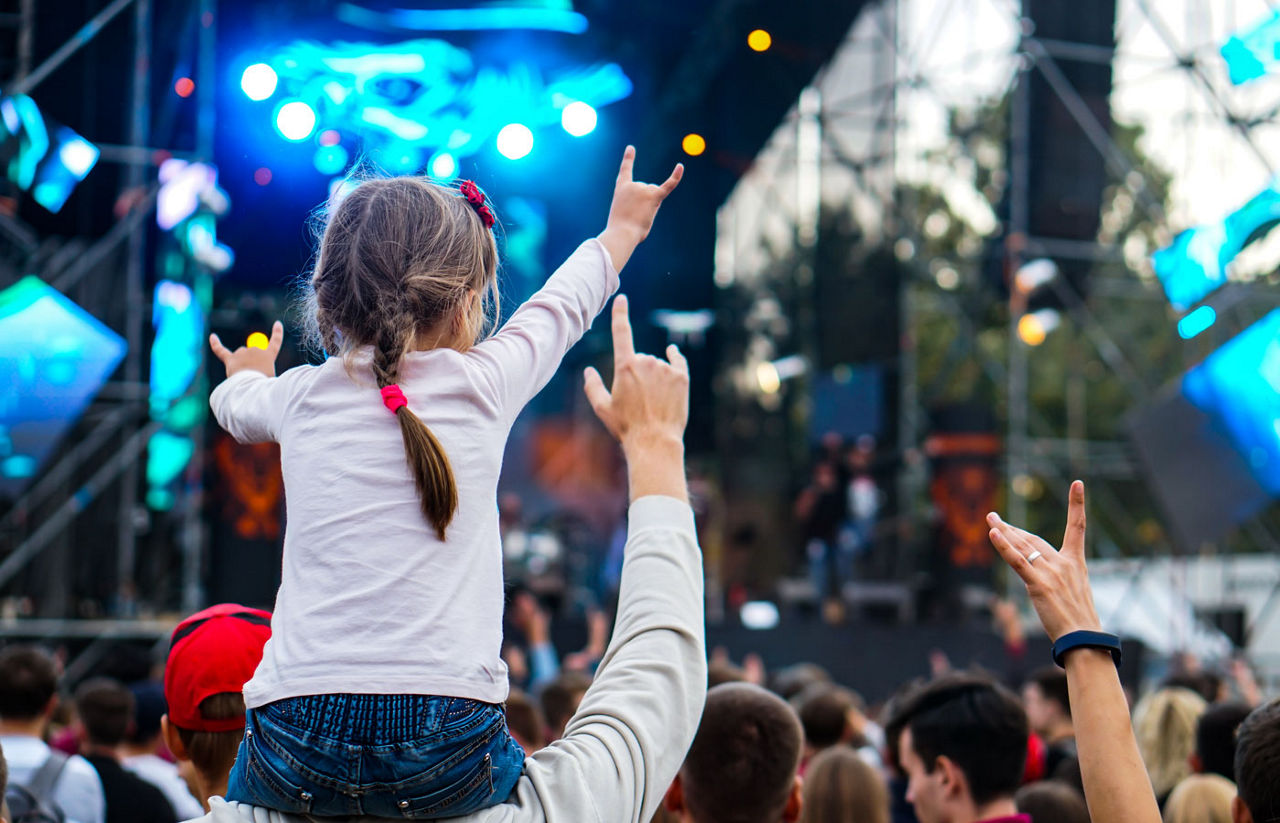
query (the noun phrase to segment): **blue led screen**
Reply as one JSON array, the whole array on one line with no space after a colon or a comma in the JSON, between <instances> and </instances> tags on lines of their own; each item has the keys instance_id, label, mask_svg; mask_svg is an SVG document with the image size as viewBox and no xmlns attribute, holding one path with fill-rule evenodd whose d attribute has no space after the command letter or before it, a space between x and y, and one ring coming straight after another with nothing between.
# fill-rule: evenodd
<instances>
[{"instance_id":1,"label":"blue led screen","mask_svg":"<svg viewBox=\"0 0 1280 823\"><path fill-rule=\"evenodd\" d=\"M1274 180L1269 186L1222 220L1188 229L1177 236L1171 245L1154 253L1152 260L1153 266L1171 304L1178 309L1184 311L1226 283L1226 267L1246 246L1266 233L1280 218L1280 193Z\"/></svg>"},{"instance_id":2,"label":"blue led screen","mask_svg":"<svg viewBox=\"0 0 1280 823\"><path fill-rule=\"evenodd\" d=\"M0 395L0 496L14 497L25 488L63 434L74 423L117 366L127 350L125 341L78 305L36 277L29 276L0 293L0 384L6 388Z\"/></svg>"},{"instance_id":3,"label":"blue led screen","mask_svg":"<svg viewBox=\"0 0 1280 823\"><path fill-rule=\"evenodd\" d=\"M1189 401L1212 419L1244 458L1258 483L1273 497L1280 496L1280 308L1273 311L1238 335L1185 375L1182 381L1182 393Z\"/></svg>"},{"instance_id":4,"label":"blue led screen","mask_svg":"<svg viewBox=\"0 0 1280 823\"><path fill-rule=\"evenodd\" d=\"M1239 85L1263 76L1275 68L1280 57L1280 10L1275 10L1252 26L1230 37L1220 50L1227 64L1229 77L1233 84Z\"/></svg>"}]
</instances>

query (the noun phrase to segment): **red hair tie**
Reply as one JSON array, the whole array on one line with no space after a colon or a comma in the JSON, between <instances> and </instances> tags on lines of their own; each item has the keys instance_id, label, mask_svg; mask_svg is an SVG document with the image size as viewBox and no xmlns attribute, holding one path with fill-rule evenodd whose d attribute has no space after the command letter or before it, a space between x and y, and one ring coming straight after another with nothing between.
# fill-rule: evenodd
<instances>
[{"instance_id":1,"label":"red hair tie","mask_svg":"<svg viewBox=\"0 0 1280 823\"><path fill-rule=\"evenodd\" d=\"M407 400L398 384L391 384L381 388L381 394L384 404L388 410L395 414L399 408L407 406Z\"/></svg>"},{"instance_id":2,"label":"red hair tie","mask_svg":"<svg viewBox=\"0 0 1280 823\"><path fill-rule=\"evenodd\" d=\"M477 213L487 229L491 229L496 221L494 216L486 203L485 196L474 182L469 180L461 180L459 186L460 192Z\"/></svg>"}]
</instances>

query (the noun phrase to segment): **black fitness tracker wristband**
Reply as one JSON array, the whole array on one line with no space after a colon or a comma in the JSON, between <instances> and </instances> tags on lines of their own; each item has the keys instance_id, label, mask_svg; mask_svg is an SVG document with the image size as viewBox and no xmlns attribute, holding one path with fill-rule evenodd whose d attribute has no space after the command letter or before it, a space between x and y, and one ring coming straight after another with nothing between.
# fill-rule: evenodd
<instances>
[{"instance_id":1,"label":"black fitness tracker wristband","mask_svg":"<svg viewBox=\"0 0 1280 823\"><path fill-rule=\"evenodd\" d=\"M1059 638L1052 646L1052 656L1055 663L1060 667L1065 668L1064 655L1071 650L1078 648L1096 648L1109 650L1118 669L1122 660L1121 642L1118 636L1111 634L1100 632L1082 630L1067 633Z\"/></svg>"}]
</instances>

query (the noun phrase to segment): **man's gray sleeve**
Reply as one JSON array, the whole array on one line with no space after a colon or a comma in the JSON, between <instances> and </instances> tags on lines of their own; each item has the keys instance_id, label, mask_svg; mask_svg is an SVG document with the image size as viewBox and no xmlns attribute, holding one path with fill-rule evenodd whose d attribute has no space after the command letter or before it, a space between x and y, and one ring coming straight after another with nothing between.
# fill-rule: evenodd
<instances>
[{"instance_id":1,"label":"man's gray sleeve","mask_svg":"<svg viewBox=\"0 0 1280 823\"><path fill-rule=\"evenodd\" d=\"M479 813L476 819L522 821L630 821L648 823L681 765L695 733L706 698L706 664L703 610L703 572L692 512L687 504L672 498L652 496L634 501L629 512L629 529L617 617L611 642L593 683L567 727L565 737L529 757L512 803Z\"/></svg>"}]
</instances>

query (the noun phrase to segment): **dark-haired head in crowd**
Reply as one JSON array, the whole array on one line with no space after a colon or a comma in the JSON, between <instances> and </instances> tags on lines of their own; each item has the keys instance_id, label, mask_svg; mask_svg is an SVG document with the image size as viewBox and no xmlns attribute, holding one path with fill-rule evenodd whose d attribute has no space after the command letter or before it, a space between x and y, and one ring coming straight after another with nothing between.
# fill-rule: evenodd
<instances>
[{"instance_id":1,"label":"dark-haired head in crowd","mask_svg":"<svg viewBox=\"0 0 1280 823\"><path fill-rule=\"evenodd\" d=\"M505 703L505 710L508 728L512 735L527 753L532 753L542 748L546 744L545 736L546 724L539 706L523 692L512 688Z\"/></svg>"},{"instance_id":2,"label":"dark-haired head in crowd","mask_svg":"<svg viewBox=\"0 0 1280 823\"><path fill-rule=\"evenodd\" d=\"M1221 675L1211 671L1203 670L1194 671L1180 671L1169 675L1162 683L1160 688L1181 688L1190 690L1201 696L1209 704L1223 699L1226 692L1225 683Z\"/></svg>"},{"instance_id":3,"label":"dark-haired head in crowd","mask_svg":"<svg viewBox=\"0 0 1280 823\"><path fill-rule=\"evenodd\" d=\"M950 674L937 679L897 700L886 730L890 745L896 747L896 759L908 780L907 798L921 823L971 823L1017 816L1013 796L1020 784L1026 760L1028 731L1027 716L1016 696L987 678L970 674Z\"/></svg>"},{"instance_id":4,"label":"dark-haired head in crowd","mask_svg":"<svg viewBox=\"0 0 1280 823\"><path fill-rule=\"evenodd\" d=\"M134 723L135 702L132 693L119 682L104 677L84 682L75 693L77 711L84 730L82 753L97 771L101 780L106 801L106 823L174 823L178 818L169 802L158 788L123 768L117 751Z\"/></svg>"},{"instance_id":5,"label":"dark-haired head in crowd","mask_svg":"<svg viewBox=\"0 0 1280 823\"><path fill-rule=\"evenodd\" d=\"M802 752L803 735L799 718L786 702L760 687L744 683L728 683L709 690L699 728L683 765L666 796L666 810L677 819L689 823L793 823L799 819L802 804L801 785L797 775Z\"/></svg>"},{"instance_id":6,"label":"dark-haired head in crowd","mask_svg":"<svg viewBox=\"0 0 1280 823\"><path fill-rule=\"evenodd\" d=\"M194 797L175 764L159 755L161 747L161 724L166 708L162 684L151 681L145 681L129 686L135 702L135 718L132 728L119 748L121 762L125 769L154 785L162 791L180 819L185 820L201 816L204 812L202 804Z\"/></svg>"},{"instance_id":7,"label":"dark-haired head in crowd","mask_svg":"<svg viewBox=\"0 0 1280 823\"><path fill-rule=\"evenodd\" d=\"M798 712L804 732L806 747L805 760L834 745L852 742L853 728L850 719L856 708L853 696L845 689L838 686L826 684L817 684L802 692L798 699Z\"/></svg>"},{"instance_id":8,"label":"dark-haired head in crowd","mask_svg":"<svg viewBox=\"0 0 1280 823\"><path fill-rule=\"evenodd\" d=\"M13 646L0 651L0 743L3 747L11 781L22 786L28 785L43 766L57 756L44 741L50 720L57 706L58 668L52 657L41 649L27 646ZM101 782L95 769L80 756L72 756L61 768L48 799L67 817L80 823L102 823L105 818L105 801Z\"/></svg>"},{"instance_id":9,"label":"dark-haired head in crowd","mask_svg":"<svg viewBox=\"0 0 1280 823\"><path fill-rule=\"evenodd\" d=\"M564 671L542 689L539 698L543 716L546 722L545 741L550 742L564 736L566 724L576 711L583 696L591 684L591 677L585 673L573 671Z\"/></svg>"},{"instance_id":10,"label":"dark-haired head in crowd","mask_svg":"<svg viewBox=\"0 0 1280 823\"><path fill-rule=\"evenodd\" d=\"M1046 777L1077 780L1078 771L1075 737L1065 670L1055 665L1033 671L1021 691L1030 729L1043 740L1047 747L1045 770Z\"/></svg>"},{"instance_id":11,"label":"dark-haired head in crowd","mask_svg":"<svg viewBox=\"0 0 1280 823\"><path fill-rule=\"evenodd\" d=\"M1090 823L1090 817L1084 797L1079 791L1071 786L1056 780L1046 780L1027 785L1017 791L1014 800L1018 812L1029 816L1034 823Z\"/></svg>"},{"instance_id":12,"label":"dark-haired head in crowd","mask_svg":"<svg viewBox=\"0 0 1280 823\"><path fill-rule=\"evenodd\" d=\"M1234 780L1234 760L1236 745L1236 732L1242 722L1250 713L1250 707L1242 703L1230 702L1210 706L1197 722L1195 748L1191 764L1193 770L1198 773L1215 774Z\"/></svg>"},{"instance_id":13,"label":"dark-haired head in crowd","mask_svg":"<svg viewBox=\"0 0 1280 823\"><path fill-rule=\"evenodd\" d=\"M1243 721L1238 730L1234 766L1234 773L1238 796L1232 805L1233 823L1267 823L1280 819L1280 700L1275 700L1256 709Z\"/></svg>"}]
</instances>

